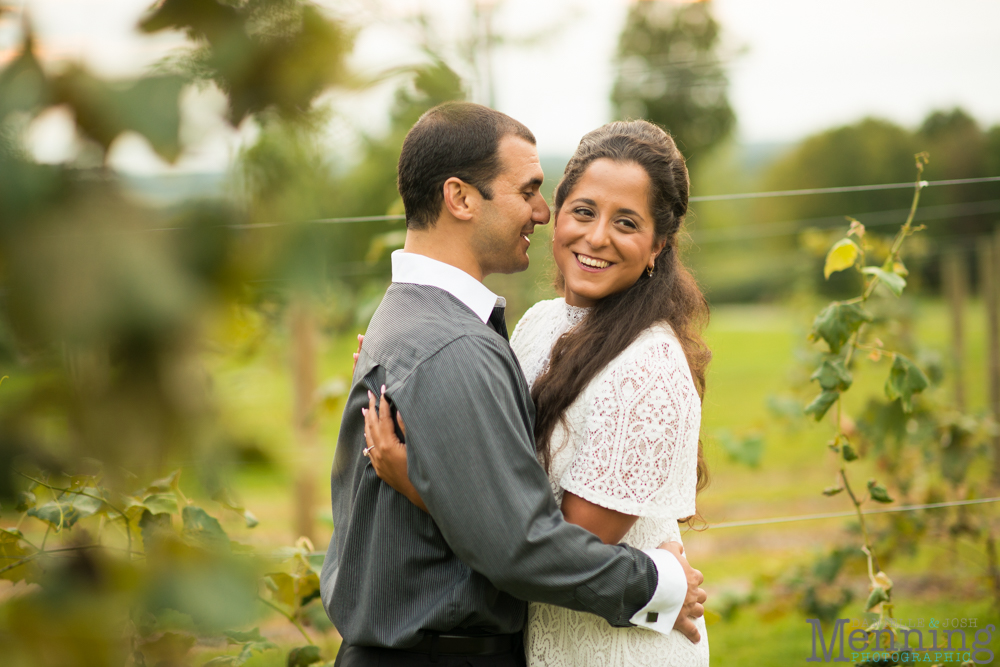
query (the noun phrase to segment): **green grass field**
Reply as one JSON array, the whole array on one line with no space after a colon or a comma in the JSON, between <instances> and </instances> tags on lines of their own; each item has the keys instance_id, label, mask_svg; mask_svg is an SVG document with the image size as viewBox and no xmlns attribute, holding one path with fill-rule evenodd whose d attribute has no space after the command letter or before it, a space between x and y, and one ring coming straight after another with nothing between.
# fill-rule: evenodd
<instances>
[{"instance_id":1,"label":"green grass field","mask_svg":"<svg viewBox=\"0 0 1000 667\"><path fill-rule=\"evenodd\" d=\"M819 424L801 417L779 417L768 408L769 396L805 404L817 391L807 383L811 367L803 361L814 347L805 340L812 316L822 304L803 306L726 306L715 309L706 337L715 355L710 370L701 431L713 481L699 498L699 510L710 528L684 535L690 561L705 573L711 607L730 594L749 591L754 583L779 578L835 545L858 543L844 518L737 528L711 527L724 522L851 510L850 502L843 494L827 499L819 491L834 482L837 464L825 445L833 432L829 417ZM301 468L312 471L319 489L320 523L316 547L324 549L330 534L328 475L339 419L336 408L321 414L319 450L305 452L292 438L288 363L281 331L275 331L248 356L216 355L212 369L225 426L273 460L271 468L246 468L230 481L261 520L261 526L244 537L261 543L292 542L292 483ZM915 554L893 561L890 571L896 584L897 618L976 618L981 626L997 620L987 582L987 563L982 540L961 537L924 542ZM770 607L741 609L730 621L714 620L709 630L714 665L803 664L811 649L811 630L800 611ZM984 325L982 310L974 302L968 312L965 369L969 412L985 410ZM936 301L913 303L913 332L922 345L948 359L949 328L944 305ZM348 378L355 341L353 333L324 341L321 379ZM738 436L757 433L765 442L759 468L732 461L715 437L724 429ZM846 405L847 414L858 411L871 395L880 394L888 364L863 362ZM879 472L864 459L850 465L857 487ZM999 515L994 504L973 510L995 523ZM852 579L862 600L868 591L862 572ZM860 615L862 602L858 598L842 612L852 618ZM937 396L947 401L952 391L947 377ZM888 514L871 518L875 531L886 524ZM983 478L985 470L974 470L973 477ZM263 655L256 664L273 664Z\"/></svg>"}]
</instances>

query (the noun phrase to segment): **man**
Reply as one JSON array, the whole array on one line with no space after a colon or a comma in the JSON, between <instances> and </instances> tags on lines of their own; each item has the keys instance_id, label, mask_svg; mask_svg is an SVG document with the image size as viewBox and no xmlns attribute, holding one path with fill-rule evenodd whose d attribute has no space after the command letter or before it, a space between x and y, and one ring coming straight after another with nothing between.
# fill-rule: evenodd
<instances>
[{"instance_id":1,"label":"man","mask_svg":"<svg viewBox=\"0 0 1000 667\"><path fill-rule=\"evenodd\" d=\"M428 111L405 137L398 168L398 184L408 220L404 250L393 254L393 282L368 327L345 410L332 475L333 513L335 528L321 577L324 606L344 639L336 665L525 664L520 639L529 599L594 613L616 626L640 625L664 633L676 628L698 641L692 618L702 614L701 574L689 567L676 543L644 553L625 545L605 545L590 532L564 521L534 451L533 430L534 409L523 374L507 342L502 302L480 282L487 274L518 272L528 267L527 249L535 226L549 222L549 209L538 191L543 177L532 132L504 114L471 103L450 103ZM385 410L405 412L408 474L427 509L426 513L381 481L362 453L365 445L362 409L385 385Z\"/></svg>"}]
</instances>

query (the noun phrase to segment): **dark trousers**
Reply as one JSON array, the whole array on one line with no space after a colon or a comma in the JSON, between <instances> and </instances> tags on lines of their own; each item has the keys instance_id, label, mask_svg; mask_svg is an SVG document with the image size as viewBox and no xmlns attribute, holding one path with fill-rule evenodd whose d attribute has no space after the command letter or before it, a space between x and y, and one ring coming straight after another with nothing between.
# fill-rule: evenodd
<instances>
[{"instance_id":1,"label":"dark trousers","mask_svg":"<svg viewBox=\"0 0 1000 667\"><path fill-rule=\"evenodd\" d=\"M356 646L351 646L345 643L341 645L333 667L508 667L526 667L526 660L523 646L505 654L486 656L441 654L434 656L424 653L409 652L404 650Z\"/></svg>"}]
</instances>

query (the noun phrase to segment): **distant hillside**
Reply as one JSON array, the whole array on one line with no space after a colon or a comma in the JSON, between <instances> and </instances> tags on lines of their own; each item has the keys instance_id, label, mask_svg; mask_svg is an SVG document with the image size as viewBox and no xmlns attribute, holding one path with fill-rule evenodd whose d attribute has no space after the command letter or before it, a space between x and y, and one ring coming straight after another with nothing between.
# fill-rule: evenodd
<instances>
[{"instance_id":1,"label":"distant hillside","mask_svg":"<svg viewBox=\"0 0 1000 667\"><path fill-rule=\"evenodd\" d=\"M569 155L541 155L540 162L545 175L545 179L541 190L547 201L551 203L554 190L562 176L566 165L570 157Z\"/></svg>"},{"instance_id":2,"label":"distant hillside","mask_svg":"<svg viewBox=\"0 0 1000 667\"><path fill-rule=\"evenodd\" d=\"M226 196L226 186L227 174L223 172L215 173L196 173L153 175L139 175L123 174L122 181L129 192L149 204L156 206L169 206L193 199L219 199Z\"/></svg>"}]
</instances>

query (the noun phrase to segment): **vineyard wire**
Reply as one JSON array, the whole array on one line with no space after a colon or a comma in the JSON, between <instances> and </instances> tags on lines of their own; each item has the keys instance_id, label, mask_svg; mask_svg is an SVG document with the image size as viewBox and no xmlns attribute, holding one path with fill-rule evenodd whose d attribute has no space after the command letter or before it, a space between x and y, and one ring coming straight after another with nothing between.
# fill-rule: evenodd
<instances>
[{"instance_id":1,"label":"vineyard wire","mask_svg":"<svg viewBox=\"0 0 1000 667\"><path fill-rule=\"evenodd\" d=\"M708 529L727 528L785 523L833 518L851 517L856 516L856 511L847 511L843 512L824 513L786 517L782 517L726 522L715 524L709 524ZM1000 497L987 498L901 506L897 507L862 510L864 515L942 508L980 504L993 503L1000 501Z\"/></svg>"},{"instance_id":2,"label":"vineyard wire","mask_svg":"<svg viewBox=\"0 0 1000 667\"><path fill-rule=\"evenodd\" d=\"M828 513L738 521L709 524L705 530L785 523L824 519L852 517L856 516L856 512L852 511ZM889 508L862 510L863 514L867 515L919 510L924 509L933 509L1000 502L1000 497L911 505ZM325 556L327 551L314 551L309 553L310 556Z\"/></svg>"},{"instance_id":3,"label":"vineyard wire","mask_svg":"<svg viewBox=\"0 0 1000 667\"><path fill-rule=\"evenodd\" d=\"M914 187L914 182L898 183L796 190L774 191L697 196L688 198L690 203L811 195L899 189ZM228 225L221 226L235 229L262 229L301 224L344 224L364 222L392 222L405 220L405 216L401 214L383 215L325 218L313 219L294 222L274 222ZM961 185L994 182L1000 182L1000 176L932 181L921 181L921 188L936 186ZM140 231L146 232L187 230L187 227L157 227ZM866 214L858 214L858 218Z\"/></svg>"}]
</instances>

